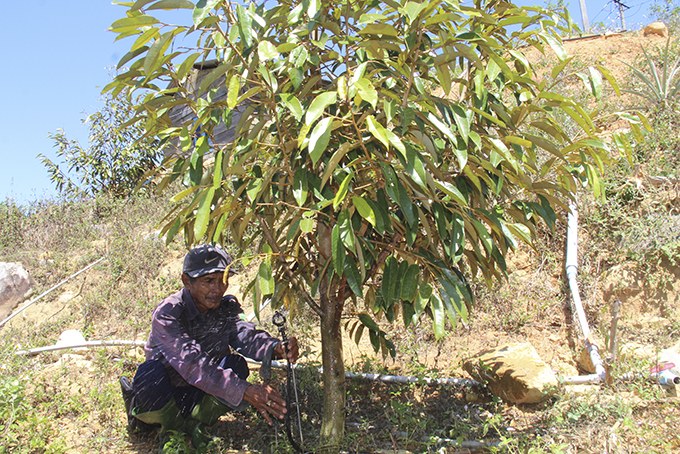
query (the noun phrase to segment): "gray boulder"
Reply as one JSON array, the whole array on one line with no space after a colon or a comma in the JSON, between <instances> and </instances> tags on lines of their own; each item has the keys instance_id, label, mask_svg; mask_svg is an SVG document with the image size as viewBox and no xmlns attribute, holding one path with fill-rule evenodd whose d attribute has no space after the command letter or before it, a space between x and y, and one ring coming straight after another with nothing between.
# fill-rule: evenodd
<instances>
[{"instance_id":1,"label":"gray boulder","mask_svg":"<svg viewBox=\"0 0 680 454\"><path fill-rule=\"evenodd\" d=\"M29 295L33 289L35 282L21 264L15 263L0 262L0 320L4 320L9 315L18 303Z\"/></svg>"},{"instance_id":2,"label":"gray boulder","mask_svg":"<svg viewBox=\"0 0 680 454\"><path fill-rule=\"evenodd\" d=\"M487 384L490 390L505 401L514 404L532 404L545 401L554 394L558 386L558 382L554 373L540 357L532 345L527 343L520 343L492 350L483 351L463 362L463 367L474 379Z\"/></svg>"}]
</instances>

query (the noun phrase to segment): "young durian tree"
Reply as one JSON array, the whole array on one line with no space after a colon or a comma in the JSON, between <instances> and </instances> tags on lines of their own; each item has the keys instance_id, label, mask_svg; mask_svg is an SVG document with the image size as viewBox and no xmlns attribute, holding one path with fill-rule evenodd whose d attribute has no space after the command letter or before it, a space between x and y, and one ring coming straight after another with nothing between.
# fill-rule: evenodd
<instances>
[{"instance_id":1,"label":"young durian tree","mask_svg":"<svg viewBox=\"0 0 680 454\"><path fill-rule=\"evenodd\" d=\"M154 173L161 189L180 178L186 188L174 196L179 205L163 220L168 241L183 229L187 243L232 241L240 251L255 249L263 259L252 287L256 303L268 296L278 305L306 304L319 317L322 348L324 408L317 451L338 452L343 442L345 419L345 380L341 331L344 319L356 338L367 331L376 350L395 353L382 321L402 320L405 326L430 319L437 339L468 314L475 300L469 282L480 275L489 284L506 274L506 254L521 242L531 243L539 221L552 227L576 190L586 183L599 193L600 176L611 150L599 136L597 113L557 92L554 85L537 79L525 54L527 48L556 53L559 59L550 79L564 78L569 59L559 39L558 18L539 8L519 8L510 2L479 0L465 6L455 0L419 1L393 0L292 0L234 3L223 0L143 0L119 3L127 7L126 17L112 23L111 30L134 44L119 66L129 65L106 90L147 93L138 107L138 120L177 148ZM584 78L597 96L605 80L615 83L604 68L592 69ZM186 9L188 24L175 26L157 19L168 9ZM226 144L215 139L218 128L232 129L236 138ZM169 115L178 107L191 112L181 124L173 124ZM574 121L569 133L555 120L557 111ZM614 143L628 149L624 136ZM204 68L198 80L194 68Z\"/></svg>"}]
</instances>

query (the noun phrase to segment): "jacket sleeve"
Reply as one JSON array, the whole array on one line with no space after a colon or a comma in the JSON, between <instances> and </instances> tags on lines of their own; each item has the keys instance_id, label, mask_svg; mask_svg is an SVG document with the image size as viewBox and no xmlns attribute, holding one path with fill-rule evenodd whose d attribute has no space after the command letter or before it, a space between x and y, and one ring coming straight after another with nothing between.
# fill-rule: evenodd
<instances>
[{"instance_id":1,"label":"jacket sleeve","mask_svg":"<svg viewBox=\"0 0 680 454\"><path fill-rule=\"evenodd\" d=\"M246 321L245 317L240 305L234 296L229 302L232 313L238 314L235 321L236 329L233 331L229 341L230 346L240 354L248 358L258 361L263 361L266 357L271 358L271 351L280 341L263 330L256 329L253 323Z\"/></svg>"},{"instance_id":2,"label":"jacket sleeve","mask_svg":"<svg viewBox=\"0 0 680 454\"><path fill-rule=\"evenodd\" d=\"M218 362L203 352L199 343L188 335L180 320L181 309L176 306L168 305L160 305L153 314L152 327L156 344L169 364L190 384L207 393L221 398L234 407L238 406L241 402L246 389L249 385L248 381L240 379L232 370L220 368Z\"/></svg>"}]
</instances>

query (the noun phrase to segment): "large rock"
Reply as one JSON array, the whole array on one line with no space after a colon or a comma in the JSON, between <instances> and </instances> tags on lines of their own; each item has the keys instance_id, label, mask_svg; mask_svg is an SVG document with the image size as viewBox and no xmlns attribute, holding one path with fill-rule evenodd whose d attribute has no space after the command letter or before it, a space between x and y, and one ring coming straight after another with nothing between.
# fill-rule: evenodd
<instances>
[{"instance_id":1,"label":"large rock","mask_svg":"<svg viewBox=\"0 0 680 454\"><path fill-rule=\"evenodd\" d=\"M662 36L663 37L667 37L669 32L667 26L662 22L655 22L650 24L645 27L643 32L643 36L654 35Z\"/></svg>"},{"instance_id":2,"label":"large rock","mask_svg":"<svg viewBox=\"0 0 680 454\"><path fill-rule=\"evenodd\" d=\"M475 356L464 361L463 368L475 379L481 382L486 382L492 392L507 402L516 404L531 403L538 403L546 400L553 395L558 386L557 378L554 373L540 357L532 345L527 343L521 343L508 346L498 349L480 352Z\"/></svg>"},{"instance_id":3,"label":"large rock","mask_svg":"<svg viewBox=\"0 0 680 454\"><path fill-rule=\"evenodd\" d=\"M15 263L0 262L0 320L4 320L12 311L19 302L29 295L33 288L35 283L31 277L21 264Z\"/></svg>"}]
</instances>

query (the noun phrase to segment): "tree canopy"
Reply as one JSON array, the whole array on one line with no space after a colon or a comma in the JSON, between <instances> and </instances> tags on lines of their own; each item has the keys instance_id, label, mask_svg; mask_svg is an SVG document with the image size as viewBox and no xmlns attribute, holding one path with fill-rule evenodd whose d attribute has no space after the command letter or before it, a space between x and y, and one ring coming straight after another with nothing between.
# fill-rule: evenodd
<instances>
[{"instance_id":1,"label":"tree canopy","mask_svg":"<svg viewBox=\"0 0 680 454\"><path fill-rule=\"evenodd\" d=\"M368 1L288 0L239 4L217 0L142 0L124 3L127 16L113 23L110 30L133 41L129 52L119 63L128 67L106 88L114 93L145 93L136 118L168 144L178 145L155 172L161 190L179 178L185 187L173 197L178 207L165 218L163 230L169 241L182 229L189 244L201 241L234 242L241 252L250 251L263 259L251 288L258 303L264 296L293 310L302 300L320 317L325 394L321 446L337 451L344 431L344 370L340 332L342 316L355 315L348 327L357 338L367 331L376 350L395 351L379 321L401 319L406 326L430 318L437 338L467 315L474 301L470 280L482 277L488 284L506 274L506 254L521 242L530 243L540 221L552 227L574 191L588 183L599 194L599 176L613 148L630 153L626 136L617 135L611 146L602 140L599 112L558 93L557 82L574 75L564 72L570 61L560 41L560 17L537 7L518 8L511 2L476 0L472 6L453 1ZM528 47L557 54L559 62L545 81L537 78L524 52ZM599 96L606 81L619 90L605 68L593 67L580 76L594 96ZM178 8L193 12L189 24L172 26L153 15L159 10ZM237 138L228 144L214 141L214 131L220 124L234 129ZM173 125L169 114L179 106L192 110L191 120ZM200 80L194 72L210 60L215 64ZM555 119L562 114L576 126L568 131ZM626 115L637 132L640 118Z\"/></svg>"}]
</instances>

